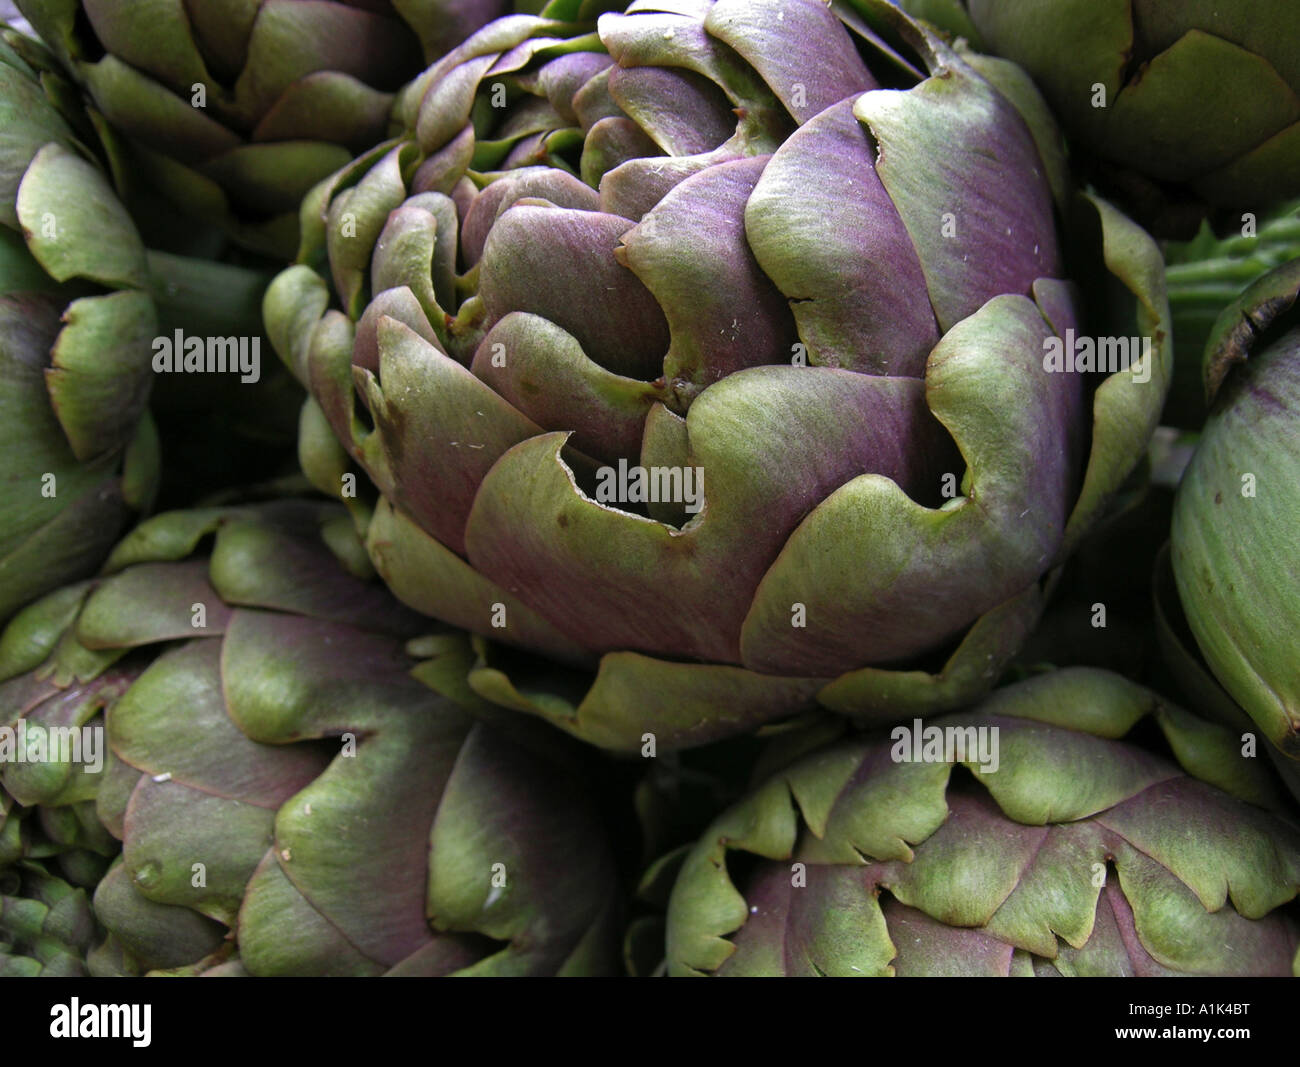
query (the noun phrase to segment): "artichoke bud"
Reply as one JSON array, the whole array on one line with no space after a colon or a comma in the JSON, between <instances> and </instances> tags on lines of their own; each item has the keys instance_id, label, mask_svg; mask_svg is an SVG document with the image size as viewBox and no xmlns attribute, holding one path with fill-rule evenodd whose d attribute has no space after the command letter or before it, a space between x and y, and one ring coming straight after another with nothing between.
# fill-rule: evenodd
<instances>
[{"instance_id":1,"label":"artichoke bud","mask_svg":"<svg viewBox=\"0 0 1300 1067\"><path fill-rule=\"evenodd\" d=\"M1212 406L1196 449L1183 476L1175 502L1171 540L1171 563L1182 605L1196 642L1217 679L1272 743L1292 759L1300 760L1300 677L1291 637L1300 621L1300 588L1293 564L1296 525L1300 512L1300 484L1292 474L1300 458L1300 321L1296 303L1300 288L1300 259L1266 273L1223 311L1213 329L1205 351L1204 376Z\"/></svg>"},{"instance_id":2,"label":"artichoke bud","mask_svg":"<svg viewBox=\"0 0 1300 1067\"><path fill-rule=\"evenodd\" d=\"M720 1L700 8L604 13L592 27L523 16L495 21L438 61L402 98L408 139L345 169L313 195L339 314L293 268L266 303L279 350L311 390L324 420L381 496L365 535L377 570L405 603L451 624L588 674L585 697L566 684L518 685L491 652L474 674L479 694L538 713L579 736L633 752L648 720L672 747L827 706L869 721L960 702L991 685L1040 607L1045 578L1104 511L1142 455L1168 384L1167 312L1154 243L1105 201L1074 197L1054 120L1023 72L955 48L884 1L856 4L853 15L811 0ZM1065 270L1067 258L1087 261L1127 320L1125 337L1099 339ZM1127 360L1051 356L1076 338ZM1086 216L1077 239L1057 221Z\"/></svg>"}]
</instances>

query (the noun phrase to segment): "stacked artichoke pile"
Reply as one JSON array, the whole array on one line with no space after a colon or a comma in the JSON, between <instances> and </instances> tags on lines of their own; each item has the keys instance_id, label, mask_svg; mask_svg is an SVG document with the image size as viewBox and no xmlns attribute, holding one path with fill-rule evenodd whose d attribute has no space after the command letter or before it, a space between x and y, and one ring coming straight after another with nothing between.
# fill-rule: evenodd
<instances>
[{"instance_id":1,"label":"stacked artichoke pile","mask_svg":"<svg viewBox=\"0 0 1300 1067\"><path fill-rule=\"evenodd\" d=\"M550 4L432 0L18 0L0 46L0 835L0 975L1300 975L1300 555L1300 230L1300 26L1280 2L1202 3L973 0L551 0ZM1222 116L1189 99L1188 74L1215 63Z\"/></svg>"}]
</instances>

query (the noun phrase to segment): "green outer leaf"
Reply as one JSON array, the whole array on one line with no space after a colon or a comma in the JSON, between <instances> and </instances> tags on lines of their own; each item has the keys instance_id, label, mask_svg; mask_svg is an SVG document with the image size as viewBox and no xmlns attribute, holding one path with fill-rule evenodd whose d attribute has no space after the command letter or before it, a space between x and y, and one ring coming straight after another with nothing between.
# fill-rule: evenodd
<instances>
[{"instance_id":1,"label":"green outer leaf","mask_svg":"<svg viewBox=\"0 0 1300 1067\"><path fill-rule=\"evenodd\" d=\"M1171 319L1164 277L1164 261L1156 244L1147 233L1104 200L1087 193L1082 199L1094 210L1101 227L1102 255L1107 270L1132 294L1136 302L1136 325L1139 336L1151 338L1151 356L1141 374L1150 378L1140 383L1132 372L1116 371L1096 389L1093 401L1092 446L1082 487L1066 528L1061 557L1070 554L1103 513L1112 498L1141 459L1157 425L1172 378Z\"/></svg>"},{"instance_id":2,"label":"green outer leaf","mask_svg":"<svg viewBox=\"0 0 1300 1067\"><path fill-rule=\"evenodd\" d=\"M785 783L778 778L761 787L743 805L730 810L711 825L706 837L687 857L670 899L666 944L670 976L697 974L717 969L735 950L722 936L740 926L746 920L747 908L743 896L732 886L725 866L727 850L740 849L773 859L787 858L793 851L797 826L794 809Z\"/></svg>"},{"instance_id":3,"label":"green outer leaf","mask_svg":"<svg viewBox=\"0 0 1300 1067\"><path fill-rule=\"evenodd\" d=\"M73 131L68 124L50 104L31 71L5 44L0 50L0 92L0 225L16 230L20 227L14 201L21 181L39 150L44 146L55 144L70 150L75 143Z\"/></svg>"},{"instance_id":4,"label":"green outer leaf","mask_svg":"<svg viewBox=\"0 0 1300 1067\"><path fill-rule=\"evenodd\" d=\"M6 680L35 669L43 662L56 645L60 637L77 615L90 588L89 583L77 583L62 588L41 598L18 613L0 633L0 680Z\"/></svg>"},{"instance_id":5,"label":"green outer leaf","mask_svg":"<svg viewBox=\"0 0 1300 1067\"><path fill-rule=\"evenodd\" d=\"M532 690L511 680L505 672L488 665L482 656L468 678L473 690L494 704L539 716L580 739L612 751L632 753L640 751L650 738L665 751L703 744L812 709L821 680L767 675L727 665L673 663L629 651L603 655L594 681L577 705L548 687Z\"/></svg>"},{"instance_id":6,"label":"green outer leaf","mask_svg":"<svg viewBox=\"0 0 1300 1067\"><path fill-rule=\"evenodd\" d=\"M894 722L912 715L952 711L971 702L991 689L1040 618L1045 602L1043 588L1038 583L978 618L938 673L865 668L842 675L818 692L818 700L822 705L867 724Z\"/></svg>"},{"instance_id":7,"label":"green outer leaf","mask_svg":"<svg viewBox=\"0 0 1300 1067\"><path fill-rule=\"evenodd\" d=\"M50 275L61 282L75 277L89 279L114 288L147 289L148 277L143 245L132 221L100 169L59 144L48 144L38 151L19 186L16 204L18 217L33 255Z\"/></svg>"},{"instance_id":8,"label":"green outer leaf","mask_svg":"<svg viewBox=\"0 0 1300 1067\"><path fill-rule=\"evenodd\" d=\"M51 368L45 372L51 403L75 456L84 462L119 450L133 437L145 410L152 382L151 365L152 341L158 331L154 304L145 293L125 290L74 301L63 312L64 325L53 348Z\"/></svg>"}]
</instances>

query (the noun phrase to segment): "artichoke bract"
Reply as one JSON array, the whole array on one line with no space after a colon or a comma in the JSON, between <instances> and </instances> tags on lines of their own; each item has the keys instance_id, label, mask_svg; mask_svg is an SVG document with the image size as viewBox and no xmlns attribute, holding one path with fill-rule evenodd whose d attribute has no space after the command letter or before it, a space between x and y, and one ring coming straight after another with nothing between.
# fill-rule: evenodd
<instances>
[{"instance_id":1,"label":"artichoke bract","mask_svg":"<svg viewBox=\"0 0 1300 1067\"><path fill-rule=\"evenodd\" d=\"M1025 68L1034 78L1079 149L1102 163L1107 179L1144 207L1143 220L1175 234L1197 218L1195 204L1260 213L1277 201L1300 195L1300 27L1290 0L1040 0L901 0L902 6Z\"/></svg>"},{"instance_id":2,"label":"artichoke bract","mask_svg":"<svg viewBox=\"0 0 1300 1067\"><path fill-rule=\"evenodd\" d=\"M741 975L1053 976L1290 975L1300 935L1292 902L1300 886L1300 830L1272 808L1278 796L1262 762L1244 757L1233 733L1197 719L1121 676L1088 667L1041 675L999 691L973 710L843 742L792 763L715 821L683 862L669 901L666 942L669 974ZM1123 739L1147 716L1155 719L1183 768Z\"/></svg>"},{"instance_id":3,"label":"artichoke bract","mask_svg":"<svg viewBox=\"0 0 1300 1067\"><path fill-rule=\"evenodd\" d=\"M1245 709L1224 689L1200 653L1181 603L1170 559L1170 546L1167 540L1154 560L1150 585L1154 614L1154 628L1162 659L1189 708L1202 717L1221 724L1252 745L1256 743L1257 726ZM1289 757L1275 745L1266 743L1260 747L1291 794L1300 801L1300 761Z\"/></svg>"},{"instance_id":4,"label":"artichoke bract","mask_svg":"<svg viewBox=\"0 0 1300 1067\"><path fill-rule=\"evenodd\" d=\"M1063 558L1135 464L1154 426L1168 380L1167 307L1154 243L1108 204L1069 197L1052 120L1026 78L1007 62L963 56L886 3L718 2L638 5L585 26L519 17L493 22L417 80L398 105L413 134L377 149L313 191L303 206L303 260L274 281L264 302L270 340L313 395L303 415L300 456L313 483L354 507L380 574L406 604L494 641L471 678L477 691L610 748L698 744L820 704L876 720L959 703L990 687L1041 608L1044 576ZM1089 326L1064 268L1057 213L1080 220L1104 255L1110 308L1123 310L1124 372L1098 374L1072 350ZM494 655L502 643L575 668L574 675ZM356 494L350 457L380 491L374 510Z\"/></svg>"},{"instance_id":5,"label":"artichoke bract","mask_svg":"<svg viewBox=\"0 0 1300 1067\"><path fill-rule=\"evenodd\" d=\"M18 7L92 97L102 114L130 140L130 180L188 213L216 225L246 247L288 260L297 243L296 213L303 194L323 178L388 136L393 93L428 64L488 21L515 9L507 0L261 0L166 0L150 3L125 0L20 0Z\"/></svg>"},{"instance_id":6,"label":"artichoke bract","mask_svg":"<svg viewBox=\"0 0 1300 1067\"><path fill-rule=\"evenodd\" d=\"M1178 487L1173 516L1170 557L1177 588L1190 630L1214 675L1269 739L1293 760L1300 761L1300 667L1295 656L1295 635L1300 627L1300 576L1296 564L1296 532L1300 522L1300 484L1295 475L1300 449L1300 259L1268 272L1222 312L1206 347L1204 368L1207 393L1213 403L1196 449Z\"/></svg>"},{"instance_id":7,"label":"artichoke bract","mask_svg":"<svg viewBox=\"0 0 1300 1067\"><path fill-rule=\"evenodd\" d=\"M158 478L157 436L146 410L151 377L151 342L158 330L145 250L135 227L87 144L100 147L95 128L49 56L37 43L6 30L0 44L0 453L5 459L0 481L0 622L36 596L93 572L134 516L149 507Z\"/></svg>"},{"instance_id":8,"label":"artichoke bract","mask_svg":"<svg viewBox=\"0 0 1300 1067\"><path fill-rule=\"evenodd\" d=\"M428 635L429 622L401 606L376 581L344 510L327 502L283 501L256 507L167 512L145 522L117 545L100 578L38 600L15 618L0 641L1 721L29 739L40 730L50 749L44 762L8 761L5 789L26 785L21 800L53 806L81 795L75 788L94 776L96 811L122 845L121 861L98 883L93 906L109 937L88 959L96 975L158 972L276 975L483 974L586 974L613 968L617 887L604 829L562 756L478 720L463 677L470 653L463 635ZM98 773L54 751L55 725L101 731L112 754ZM406 646L422 634L420 659Z\"/></svg>"}]
</instances>

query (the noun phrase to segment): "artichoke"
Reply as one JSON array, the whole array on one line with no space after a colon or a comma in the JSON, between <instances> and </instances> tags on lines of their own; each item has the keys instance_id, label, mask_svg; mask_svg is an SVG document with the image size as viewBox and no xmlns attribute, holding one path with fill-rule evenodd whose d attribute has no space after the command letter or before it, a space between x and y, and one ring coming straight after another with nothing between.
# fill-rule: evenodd
<instances>
[{"instance_id":1,"label":"artichoke","mask_svg":"<svg viewBox=\"0 0 1300 1067\"><path fill-rule=\"evenodd\" d=\"M1300 259L1267 273L1224 310L1212 332L1204 363L1206 390L1214 405L1176 495L1171 536L1171 561L1177 589L1192 634L1214 675L1265 736L1293 760L1300 760L1300 665L1296 661L1294 636L1300 626L1300 574L1296 567L1296 530L1300 520L1300 485L1295 474L1300 456Z\"/></svg>"},{"instance_id":2,"label":"artichoke","mask_svg":"<svg viewBox=\"0 0 1300 1067\"><path fill-rule=\"evenodd\" d=\"M0 622L34 597L93 571L135 514L149 507L157 479L157 437L146 410L151 376L150 356L157 321L144 245L105 173L85 145L99 145L95 128L49 56L34 42L6 30L0 42L0 448L6 464L0 479Z\"/></svg>"},{"instance_id":3,"label":"artichoke","mask_svg":"<svg viewBox=\"0 0 1300 1067\"><path fill-rule=\"evenodd\" d=\"M352 506L378 571L403 602L484 638L471 685L498 704L534 713L600 746L627 751L703 743L820 705L875 721L961 705L991 687L1040 611L1049 574L1101 511L1142 455L1169 378L1167 309L1157 248L1107 203L1070 196L1053 123L1025 76L1006 62L960 53L886 3L718 2L634 6L593 26L519 17L492 23L413 82L398 106L411 134L377 148L317 188L304 203L302 261L273 282L265 302L269 338L313 396L304 412L299 454L313 484ZM1132 340L1133 372L1098 373L1052 359L1090 329ZM1070 221L1071 255L1088 264L1081 291L1067 282L1058 215ZM373 509L350 462L379 489Z\"/></svg>"},{"instance_id":4,"label":"artichoke","mask_svg":"<svg viewBox=\"0 0 1300 1067\"><path fill-rule=\"evenodd\" d=\"M140 189L142 204L156 212L155 196L218 227L250 249L290 260L297 243L296 210L305 191L387 135L393 93L431 61L488 21L513 9L506 0L227 0L20 0L17 6L131 146L123 176Z\"/></svg>"},{"instance_id":5,"label":"artichoke","mask_svg":"<svg viewBox=\"0 0 1300 1067\"><path fill-rule=\"evenodd\" d=\"M0 643L0 724L53 738L51 724L105 733L111 756L99 771L53 751L44 762L8 761L3 786L13 792L23 777L41 780L19 799L53 807L80 797L93 776L98 816L122 844L122 859L97 886L93 906L109 937L88 959L94 974L243 973L258 975L497 974L591 973L613 968L614 871L601 822L576 785L581 770L531 737L477 720L463 677L470 650L458 634L425 636L420 663L404 646L429 625L360 575L373 572L342 508L328 503L283 501L255 507L169 512L144 522L115 548L100 578L53 593L16 616Z\"/></svg>"},{"instance_id":6,"label":"artichoke","mask_svg":"<svg viewBox=\"0 0 1300 1067\"><path fill-rule=\"evenodd\" d=\"M1260 213L1279 200L1300 195L1300 26L1291 0L1249 0L1226 4L1216 0L900 0L904 7L1025 68L1034 78L1079 149L1099 162L1099 173L1141 207L1143 219L1172 235L1190 236L1202 206Z\"/></svg>"},{"instance_id":7,"label":"artichoke","mask_svg":"<svg viewBox=\"0 0 1300 1067\"><path fill-rule=\"evenodd\" d=\"M0 479L0 623L32 598L93 571L129 523L161 496L170 506L187 505L208 492L276 473L276 450L290 454L301 391L276 360L261 371L260 304L268 275L238 264L168 254L147 246L110 180L125 151L119 139L60 72L52 56L37 42L5 29L0 45L0 416L6 468ZM154 377L160 338L172 341L178 331L188 339L234 341L253 358L234 375L182 366L178 351L175 372ZM159 449L172 457L160 486Z\"/></svg>"},{"instance_id":8,"label":"artichoke","mask_svg":"<svg viewBox=\"0 0 1300 1067\"><path fill-rule=\"evenodd\" d=\"M973 710L845 741L794 762L717 819L683 861L669 900L666 941L669 974L770 975L1230 976L1291 974L1300 932L1290 903L1300 888L1300 830L1272 809L1277 793L1261 765L1241 757L1238 741L1227 731L1199 720L1120 676L1087 667L1041 675L996 692ZM1123 739L1146 716L1154 718L1186 770Z\"/></svg>"},{"instance_id":9,"label":"artichoke","mask_svg":"<svg viewBox=\"0 0 1300 1067\"><path fill-rule=\"evenodd\" d=\"M85 960L102 934L94 917L88 892L50 874L40 864L28 862L0 872L0 977L84 977L89 973Z\"/></svg>"}]
</instances>

